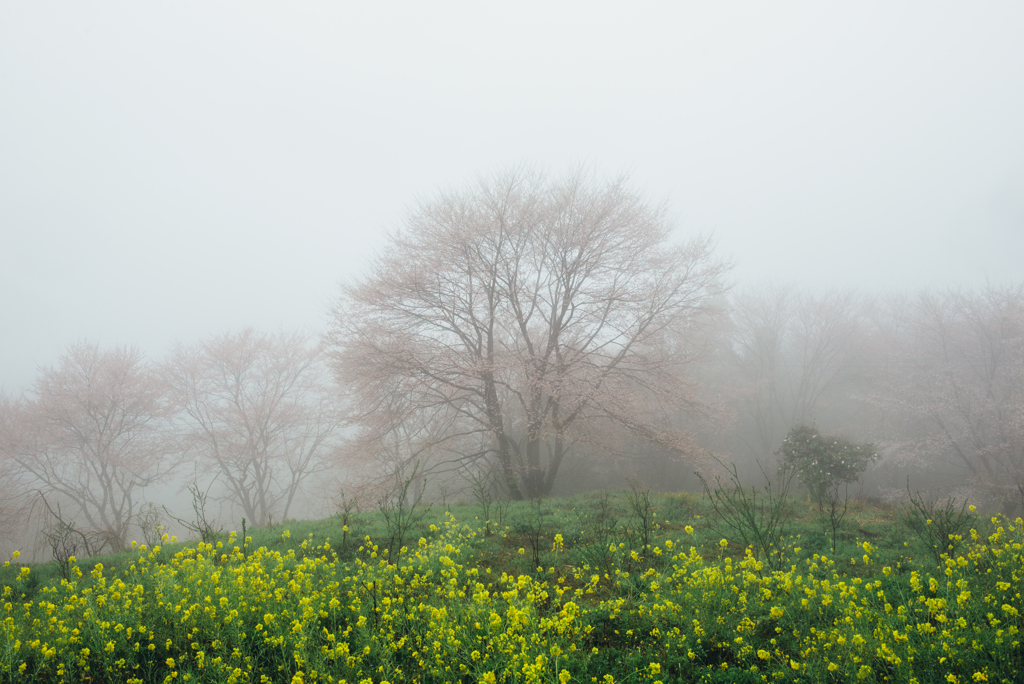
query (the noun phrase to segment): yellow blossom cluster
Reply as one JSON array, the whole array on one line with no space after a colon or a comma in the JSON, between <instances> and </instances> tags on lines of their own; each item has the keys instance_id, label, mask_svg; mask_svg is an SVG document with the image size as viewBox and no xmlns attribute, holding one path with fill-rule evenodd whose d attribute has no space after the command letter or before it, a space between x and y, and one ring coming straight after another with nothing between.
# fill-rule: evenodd
<instances>
[{"instance_id":1,"label":"yellow blossom cluster","mask_svg":"<svg viewBox=\"0 0 1024 684\"><path fill-rule=\"evenodd\" d=\"M353 561L343 563L329 544L307 540L292 551L251 550L234 539L170 551L143 547L129 565L115 574L98 564L85 574L73 563L71 577L28 597L21 589L27 568L5 587L0 635L0 681L75 682L330 682L509 682L524 683L706 681L1022 681L1024 666L1020 640L1024 563L1024 523L995 520L988 537L973 531L958 554L930 572L918 568L875 566L875 549L867 542L853 567L818 554L796 559L786 571L769 571L749 552L736 558L666 541L639 554L620 545L609 547L610 563L600 568L568 564L565 537L556 534L551 549L564 564L527 574L511 574L474 562L479 532L457 523L451 513L433 536L388 554L366 536Z\"/></svg>"}]
</instances>

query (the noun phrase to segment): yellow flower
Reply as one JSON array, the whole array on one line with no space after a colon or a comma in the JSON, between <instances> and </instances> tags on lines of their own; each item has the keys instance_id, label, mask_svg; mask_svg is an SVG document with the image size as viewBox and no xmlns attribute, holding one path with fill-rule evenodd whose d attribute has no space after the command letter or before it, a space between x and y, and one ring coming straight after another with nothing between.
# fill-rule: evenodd
<instances>
[{"instance_id":1,"label":"yellow flower","mask_svg":"<svg viewBox=\"0 0 1024 684\"><path fill-rule=\"evenodd\" d=\"M168 657L165 662L168 667L173 669L176 665L175 660L173 657Z\"/></svg>"},{"instance_id":2,"label":"yellow flower","mask_svg":"<svg viewBox=\"0 0 1024 684\"><path fill-rule=\"evenodd\" d=\"M691 526L688 525L685 527L685 531L687 535L693 534L694 530L695 529Z\"/></svg>"},{"instance_id":3,"label":"yellow flower","mask_svg":"<svg viewBox=\"0 0 1024 684\"><path fill-rule=\"evenodd\" d=\"M771 616L775 619L779 619L783 616L784 612L784 608L777 606L773 606L770 611Z\"/></svg>"},{"instance_id":4,"label":"yellow flower","mask_svg":"<svg viewBox=\"0 0 1024 684\"><path fill-rule=\"evenodd\" d=\"M757 652L758 659L759 658L766 661L770 659L770 653L763 649L759 649Z\"/></svg>"},{"instance_id":5,"label":"yellow flower","mask_svg":"<svg viewBox=\"0 0 1024 684\"><path fill-rule=\"evenodd\" d=\"M722 549L725 549L728 545L728 541L724 538L720 540L719 544Z\"/></svg>"}]
</instances>

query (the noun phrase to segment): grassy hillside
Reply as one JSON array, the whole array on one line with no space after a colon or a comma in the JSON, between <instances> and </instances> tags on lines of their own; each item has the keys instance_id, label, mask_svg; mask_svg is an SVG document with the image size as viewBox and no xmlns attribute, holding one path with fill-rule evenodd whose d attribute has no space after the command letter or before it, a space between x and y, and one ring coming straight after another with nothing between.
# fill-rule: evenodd
<instances>
[{"instance_id":1,"label":"grassy hillside","mask_svg":"<svg viewBox=\"0 0 1024 684\"><path fill-rule=\"evenodd\" d=\"M59 565L7 566L1 570L5 596L0 662L1 681L188 682L671 682L1020 681L1024 668L1020 646L1023 523L936 509L913 530L899 512L852 502L840 526L822 525L820 511L802 501L786 501L787 525L770 533L767 507L740 507L732 518L715 514L708 496L650 494L634 491L490 506L461 505L402 511L352 513L348 518L301 522L221 536L209 543L175 543L69 564L64 578ZM932 533L944 525L962 523L944 555Z\"/></svg>"}]
</instances>

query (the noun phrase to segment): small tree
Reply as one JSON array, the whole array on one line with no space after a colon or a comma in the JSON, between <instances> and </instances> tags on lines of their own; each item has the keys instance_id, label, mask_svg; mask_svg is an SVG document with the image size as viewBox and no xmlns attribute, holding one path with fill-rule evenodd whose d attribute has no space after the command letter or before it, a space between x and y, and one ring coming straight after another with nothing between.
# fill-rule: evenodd
<instances>
[{"instance_id":1,"label":"small tree","mask_svg":"<svg viewBox=\"0 0 1024 684\"><path fill-rule=\"evenodd\" d=\"M326 471L331 465L342 417L318 348L302 335L281 333L274 336L249 329L236 334L219 336L192 347L177 347L166 369L174 398L182 410L179 417L183 434L200 467L220 478L221 498L237 505L249 522L258 527L267 525L273 517L286 518L304 482Z\"/></svg>"},{"instance_id":2,"label":"small tree","mask_svg":"<svg viewBox=\"0 0 1024 684\"><path fill-rule=\"evenodd\" d=\"M720 477L715 477L716 488L712 489L707 480L698 472L694 473L700 480L706 496L717 517L738 535L744 547L751 547L757 560L764 559L771 570L781 570L785 562L785 548L783 544L788 526L792 518L792 509L787 496L794 473L793 468L781 467L775 489L762 467L758 466L766 483L762 491L752 486L748 489L741 484L736 464L725 465L719 460L719 465L726 468L729 484L723 484Z\"/></svg>"},{"instance_id":3,"label":"small tree","mask_svg":"<svg viewBox=\"0 0 1024 684\"><path fill-rule=\"evenodd\" d=\"M943 554L952 553L962 540L963 535L975 518L967 500L950 496L945 498L929 498L916 491L911 491L908 475L907 484L908 501L904 503L902 520L932 554L936 564L941 564Z\"/></svg>"},{"instance_id":4,"label":"small tree","mask_svg":"<svg viewBox=\"0 0 1024 684\"><path fill-rule=\"evenodd\" d=\"M384 519L389 538L389 550L400 553L404 542L411 528L419 523L430 509L420 506L426 486L426 479L421 477L418 462L410 474L398 483L392 491L383 495L378 502L378 508ZM416 479L420 479L420 487L416 486Z\"/></svg>"},{"instance_id":5,"label":"small tree","mask_svg":"<svg viewBox=\"0 0 1024 684\"><path fill-rule=\"evenodd\" d=\"M218 527L207 511L209 491L214 482L207 486L206 490L201 490L197 480L186 487L191 494L195 520L189 521L175 516L164 506L164 511L171 519L177 522L192 534L196 535L205 543L212 543L223 530L222 526ZM245 525L245 518L242 518L243 532ZM243 533L243 545L246 538Z\"/></svg>"},{"instance_id":6,"label":"small tree","mask_svg":"<svg viewBox=\"0 0 1024 684\"><path fill-rule=\"evenodd\" d=\"M126 547L130 530L141 508L141 494L146 487L167 480L182 458L168 430L171 408L166 400L163 383L138 350L130 348L103 350L96 344L82 343L71 346L54 367L42 368L31 392L15 401L0 401L0 465L5 477L16 477L21 490L17 497L31 491L46 501L63 505L67 523L76 522L74 530L97 540L88 552L121 551Z\"/></svg>"},{"instance_id":7,"label":"small tree","mask_svg":"<svg viewBox=\"0 0 1024 684\"><path fill-rule=\"evenodd\" d=\"M783 466L795 469L800 482L810 493L815 502L821 507L828 501L829 493L837 491L840 484L855 482L859 477L878 457L875 447L871 443L857 444L839 436L823 436L815 428L799 424L790 430L776 454L780 457Z\"/></svg>"}]
</instances>

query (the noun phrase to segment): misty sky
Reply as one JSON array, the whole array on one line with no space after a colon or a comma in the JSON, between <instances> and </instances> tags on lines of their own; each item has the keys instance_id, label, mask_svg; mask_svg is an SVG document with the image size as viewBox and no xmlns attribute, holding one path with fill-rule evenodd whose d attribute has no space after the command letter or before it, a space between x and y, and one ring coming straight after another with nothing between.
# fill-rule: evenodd
<instances>
[{"instance_id":1,"label":"misty sky","mask_svg":"<svg viewBox=\"0 0 1024 684\"><path fill-rule=\"evenodd\" d=\"M412 204L442 188L463 188L479 174L526 162L560 173L585 163L612 177L624 172L656 202L667 201L679 232L712 231L739 284L769 277L818 287L899 288L1020 282L1024 270L1024 3L407 3L33 3L0 3L0 387L17 394L70 343L84 338L106 345L135 344L157 359L172 345L249 325L320 332L340 279L356 277Z\"/></svg>"}]
</instances>

